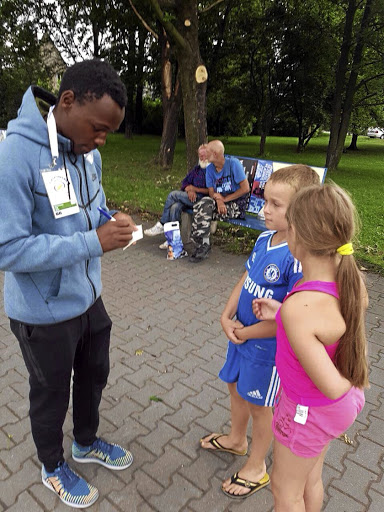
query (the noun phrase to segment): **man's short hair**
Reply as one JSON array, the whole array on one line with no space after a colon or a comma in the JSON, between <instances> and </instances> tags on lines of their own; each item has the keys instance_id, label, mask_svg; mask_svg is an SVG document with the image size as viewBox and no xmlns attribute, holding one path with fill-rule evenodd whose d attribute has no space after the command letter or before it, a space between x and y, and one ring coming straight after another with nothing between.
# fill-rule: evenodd
<instances>
[{"instance_id":1,"label":"man's short hair","mask_svg":"<svg viewBox=\"0 0 384 512\"><path fill-rule=\"evenodd\" d=\"M119 76L112 66L108 62L97 59L92 59L77 63L67 69L64 74L61 83L58 95L59 100L63 92L70 90L74 91L75 99L80 103L84 103L84 101L91 101L94 99L99 99L107 94L122 108L126 107L127 99L126 89Z\"/></svg>"},{"instance_id":2,"label":"man's short hair","mask_svg":"<svg viewBox=\"0 0 384 512\"><path fill-rule=\"evenodd\" d=\"M225 150L224 145L220 140L216 139L211 141L207 144L208 148L220 155L224 155Z\"/></svg>"}]
</instances>

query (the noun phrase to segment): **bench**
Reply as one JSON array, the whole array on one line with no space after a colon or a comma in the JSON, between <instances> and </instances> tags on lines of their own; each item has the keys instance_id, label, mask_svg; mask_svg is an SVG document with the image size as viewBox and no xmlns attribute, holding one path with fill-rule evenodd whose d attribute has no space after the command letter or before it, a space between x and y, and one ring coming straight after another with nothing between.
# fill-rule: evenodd
<instances>
[{"instance_id":1,"label":"bench","mask_svg":"<svg viewBox=\"0 0 384 512\"><path fill-rule=\"evenodd\" d=\"M266 230L263 213L264 199L264 187L271 173L283 167L293 165L291 163L246 157L234 156L240 161L243 166L250 188L248 203L244 219L226 219L225 222L244 227L261 231ZM182 212L181 223L181 232L184 243L188 242L191 226L193 209L189 209ZM327 170L325 167L309 166L318 173L321 183L324 183ZM215 233L217 222L213 221L211 227L211 233Z\"/></svg>"},{"instance_id":2,"label":"bench","mask_svg":"<svg viewBox=\"0 0 384 512\"><path fill-rule=\"evenodd\" d=\"M291 163L246 157L242 157L236 156L242 164L250 186L250 194L246 211L245 219L229 219L225 221L235 225L263 231L266 230L263 213L264 199L264 190L265 184L272 172L276 170L293 164ZM318 173L321 183L324 183L327 170L325 167L309 166Z\"/></svg>"}]
</instances>

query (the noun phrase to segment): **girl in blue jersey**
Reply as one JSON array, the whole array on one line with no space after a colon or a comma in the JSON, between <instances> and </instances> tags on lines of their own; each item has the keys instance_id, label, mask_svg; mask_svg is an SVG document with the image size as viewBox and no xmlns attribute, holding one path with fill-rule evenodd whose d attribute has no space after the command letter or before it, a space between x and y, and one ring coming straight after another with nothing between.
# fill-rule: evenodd
<instances>
[{"instance_id":1,"label":"girl in blue jersey","mask_svg":"<svg viewBox=\"0 0 384 512\"><path fill-rule=\"evenodd\" d=\"M300 263L290 254L286 239L288 227L285 215L291 199L295 192L306 186L319 183L319 177L312 168L302 165L293 165L274 171L265 186L265 204L264 209L266 226L269 230L260 235L246 264L246 270L232 292L221 317L222 327L229 340L226 361L219 374L220 378L227 383L231 402L231 429L228 435L216 433L205 436L200 442L202 448L232 453L238 455L246 455L248 446L246 433L249 420L252 416L252 437L254 441L250 455L245 465L230 478L225 480L222 485L223 492L231 498L246 498L269 483L269 476L266 471L265 459L272 440L272 408L279 383L275 364L276 342L276 321L258 321L252 311L252 301L256 298L273 298L281 302L296 281L302 277Z\"/></svg>"}]
</instances>

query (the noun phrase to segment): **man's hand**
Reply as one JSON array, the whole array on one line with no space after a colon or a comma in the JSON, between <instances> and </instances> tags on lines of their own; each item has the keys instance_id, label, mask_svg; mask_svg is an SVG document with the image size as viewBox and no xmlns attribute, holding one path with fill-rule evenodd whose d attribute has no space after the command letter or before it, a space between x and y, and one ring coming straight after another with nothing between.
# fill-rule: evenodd
<instances>
[{"instance_id":1,"label":"man's hand","mask_svg":"<svg viewBox=\"0 0 384 512\"><path fill-rule=\"evenodd\" d=\"M217 200L216 199L218 213L224 216L228 215L227 214L227 208L223 200L221 199Z\"/></svg>"},{"instance_id":2,"label":"man's hand","mask_svg":"<svg viewBox=\"0 0 384 512\"><path fill-rule=\"evenodd\" d=\"M188 190L186 189L188 196L188 197L191 202L195 202L197 197L197 195L194 189L190 188ZM193 186L188 186L191 187Z\"/></svg>"},{"instance_id":3,"label":"man's hand","mask_svg":"<svg viewBox=\"0 0 384 512\"><path fill-rule=\"evenodd\" d=\"M103 252L105 253L118 248L122 248L126 246L132 238L132 232L138 230L134 222L130 216L120 212L114 215L116 222L108 221L96 230Z\"/></svg>"},{"instance_id":4,"label":"man's hand","mask_svg":"<svg viewBox=\"0 0 384 512\"><path fill-rule=\"evenodd\" d=\"M217 192L214 192L212 196L212 197L215 201L219 201L220 200L224 202L224 196L221 196L223 195Z\"/></svg>"},{"instance_id":5,"label":"man's hand","mask_svg":"<svg viewBox=\"0 0 384 512\"><path fill-rule=\"evenodd\" d=\"M225 334L230 341L236 344L240 344L244 342L244 340L239 340L235 334L235 329L240 329L244 327L242 323L241 322L237 320L233 320L229 318L221 316L221 324Z\"/></svg>"}]
</instances>

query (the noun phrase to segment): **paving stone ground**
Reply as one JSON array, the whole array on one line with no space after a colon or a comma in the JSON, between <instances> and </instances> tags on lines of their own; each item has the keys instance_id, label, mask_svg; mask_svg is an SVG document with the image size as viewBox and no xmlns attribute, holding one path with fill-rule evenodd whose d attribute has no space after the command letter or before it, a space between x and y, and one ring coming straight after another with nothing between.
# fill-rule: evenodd
<instances>
[{"instance_id":1,"label":"paving stone ground","mask_svg":"<svg viewBox=\"0 0 384 512\"><path fill-rule=\"evenodd\" d=\"M103 257L103 298L113 322L110 377L101 402L100 435L129 447L134 455L134 463L128 470L113 473L100 466L72 464L77 471L99 488L100 497L97 503L88 509L92 512L222 512L273 511L272 492L267 488L240 502L229 499L220 490L220 482L241 467L243 461L230 454L208 453L199 449L199 437L212 431L226 431L229 427L229 403L226 387L216 376L225 358L226 342L218 317L233 287L243 272L245 257L226 254L215 246L208 260L194 266L186 260L167 261L165 252L157 249L162 237L146 238L127 250L110 253ZM324 512L383 512L384 505L384 278L374 274L367 274L370 302L367 325L370 347L371 387L366 394L366 406L348 433L354 442L353 447L339 440L333 441L326 458L324 474L325 491ZM28 415L28 386L27 375L17 342L11 333L0 301L0 512L62 512L70 510L40 483L40 467L31 436ZM65 423L64 453L69 457L72 437L71 409ZM152 396L162 398L160 402L150 401ZM4 276L0 273L1 289Z\"/></svg>"}]
</instances>

